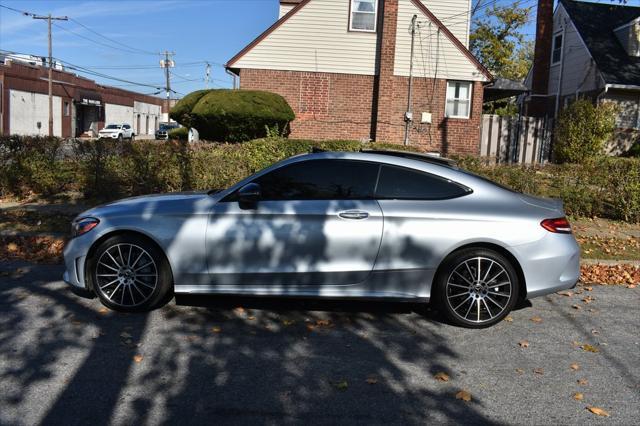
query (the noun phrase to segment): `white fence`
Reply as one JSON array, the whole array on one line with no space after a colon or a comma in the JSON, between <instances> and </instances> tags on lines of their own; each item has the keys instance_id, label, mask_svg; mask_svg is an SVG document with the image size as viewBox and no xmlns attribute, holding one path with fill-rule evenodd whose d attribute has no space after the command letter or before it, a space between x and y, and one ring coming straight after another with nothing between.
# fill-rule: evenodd
<instances>
[{"instance_id":1,"label":"white fence","mask_svg":"<svg viewBox=\"0 0 640 426\"><path fill-rule=\"evenodd\" d=\"M483 115L482 120L480 151L481 156L492 160L498 163L519 163L530 164L543 163L549 161L552 131L552 119L518 116Z\"/></svg>"}]
</instances>

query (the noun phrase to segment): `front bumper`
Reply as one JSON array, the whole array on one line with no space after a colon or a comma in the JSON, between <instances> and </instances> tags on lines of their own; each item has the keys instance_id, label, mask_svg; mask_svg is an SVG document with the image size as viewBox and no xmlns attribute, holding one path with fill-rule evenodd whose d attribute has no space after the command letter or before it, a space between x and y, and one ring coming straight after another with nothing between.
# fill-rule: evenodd
<instances>
[{"instance_id":1,"label":"front bumper","mask_svg":"<svg viewBox=\"0 0 640 426\"><path fill-rule=\"evenodd\" d=\"M68 241L63 251L65 267L66 269L63 275L63 280L70 285L77 288L88 290L88 287L84 275L86 257L92 242L85 234Z\"/></svg>"},{"instance_id":2,"label":"front bumper","mask_svg":"<svg viewBox=\"0 0 640 426\"><path fill-rule=\"evenodd\" d=\"M116 133L102 134L99 133L99 136L97 136L101 139L118 139L120 135Z\"/></svg>"}]
</instances>

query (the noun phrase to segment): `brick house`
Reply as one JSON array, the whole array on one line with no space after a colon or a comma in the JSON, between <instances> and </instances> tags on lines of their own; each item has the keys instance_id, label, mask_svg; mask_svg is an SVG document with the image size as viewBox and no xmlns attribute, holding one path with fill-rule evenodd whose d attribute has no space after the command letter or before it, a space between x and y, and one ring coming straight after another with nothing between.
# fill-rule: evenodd
<instances>
[{"instance_id":1,"label":"brick house","mask_svg":"<svg viewBox=\"0 0 640 426\"><path fill-rule=\"evenodd\" d=\"M241 89L254 89L275 92L285 97L295 112L296 118L291 126L291 137L315 139L355 139L403 143L405 134L405 114L409 109L413 118L408 127L409 143L423 150L445 154L458 153L478 154L479 146L483 85L493 78L468 50L470 0L280 0L280 19L226 63L227 69L239 76ZM408 109L412 18L416 15L415 23L411 105Z\"/></svg>"}]
</instances>

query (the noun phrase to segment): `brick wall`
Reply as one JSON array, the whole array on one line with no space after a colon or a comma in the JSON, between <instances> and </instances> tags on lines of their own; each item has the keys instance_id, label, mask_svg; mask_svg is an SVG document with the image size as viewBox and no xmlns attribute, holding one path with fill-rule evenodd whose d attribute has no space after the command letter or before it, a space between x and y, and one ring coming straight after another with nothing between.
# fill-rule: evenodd
<instances>
[{"instance_id":1,"label":"brick wall","mask_svg":"<svg viewBox=\"0 0 640 426\"><path fill-rule=\"evenodd\" d=\"M264 90L277 93L285 98L296 114L296 118L291 124L291 137L296 138L321 140L326 139L336 139L369 140L371 133L371 113L374 76L286 71L243 69L240 74L240 89Z\"/></svg>"}]
</instances>

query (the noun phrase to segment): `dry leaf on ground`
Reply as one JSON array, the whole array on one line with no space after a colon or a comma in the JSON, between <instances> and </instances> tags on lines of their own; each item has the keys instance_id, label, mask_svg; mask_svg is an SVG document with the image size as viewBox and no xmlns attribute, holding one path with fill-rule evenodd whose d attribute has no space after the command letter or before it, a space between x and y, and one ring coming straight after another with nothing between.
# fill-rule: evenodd
<instances>
[{"instance_id":1,"label":"dry leaf on ground","mask_svg":"<svg viewBox=\"0 0 640 426\"><path fill-rule=\"evenodd\" d=\"M583 394L579 392L575 392L573 395L573 399L580 401L584 399L584 395Z\"/></svg>"},{"instance_id":2,"label":"dry leaf on ground","mask_svg":"<svg viewBox=\"0 0 640 426\"><path fill-rule=\"evenodd\" d=\"M138 354L139 355L135 355L134 358L133 358L136 363L140 363L143 359L143 356Z\"/></svg>"},{"instance_id":3,"label":"dry leaf on ground","mask_svg":"<svg viewBox=\"0 0 640 426\"><path fill-rule=\"evenodd\" d=\"M434 377L435 379L442 382L446 382L450 380L450 378L448 374L444 372L439 372L434 375Z\"/></svg>"},{"instance_id":4,"label":"dry leaf on ground","mask_svg":"<svg viewBox=\"0 0 640 426\"><path fill-rule=\"evenodd\" d=\"M592 413L598 415L598 416L609 417L610 415L608 412L601 408L592 406L587 406L586 409Z\"/></svg>"},{"instance_id":5,"label":"dry leaf on ground","mask_svg":"<svg viewBox=\"0 0 640 426\"><path fill-rule=\"evenodd\" d=\"M528 348L530 344L527 340L523 340L519 342L518 341L518 345L523 348Z\"/></svg>"},{"instance_id":6,"label":"dry leaf on ground","mask_svg":"<svg viewBox=\"0 0 640 426\"><path fill-rule=\"evenodd\" d=\"M366 379L366 382L371 385L375 384L379 381L378 380L375 376L371 376Z\"/></svg>"},{"instance_id":7,"label":"dry leaf on ground","mask_svg":"<svg viewBox=\"0 0 640 426\"><path fill-rule=\"evenodd\" d=\"M536 374L541 375L545 374L544 373L544 369L542 368L534 368L533 372Z\"/></svg>"},{"instance_id":8,"label":"dry leaf on ground","mask_svg":"<svg viewBox=\"0 0 640 426\"><path fill-rule=\"evenodd\" d=\"M217 326L215 326L211 328L211 332L216 333L220 333L222 331L221 327Z\"/></svg>"},{"instance_id":9,"label":"dry leaf on ground","mask_svg":"<svg viewBox=\"0 0 640 426\"><path fill-rule=\"evenodd\" d=\"M467 402L471 401L472 397L470 393L468 391L464 390L459 390L461 391L457 392L455 396L456 398L464 401Z\"/></svg>"},{"instance_id":10,"label":"dry leaf on ground","mask_svg":"<svg viewBox=\"0 0 640 426\"><path fill-rule=\"evenodd\" d=\"M596 347L592 345L586 344L584 344L580 347L584 350L588 352L597 353L599 352L599 349Z\"/></svg>"},{"instance_id":11,"label":"dry leaf on ground","mask_svg":"<svg viewBox=\"0 0 640 426\"><path fill-rule=\"evenodd\" d=\"M543 319L542 318L538 316L534 316L529 320L535 323L539 323L543 321Z\"/></svg>"},{"instance_id":12,"label":"dry leaf on ground","mask_svg":"<svg viewBox=\"0 0 640 426\"><path fill-rule=\"evenodd\" d=\"M588 384L588 380L583 378L584 379L580 379L576 382L580 385L586 385Z\"/></svg>"},{"instance_id":13,"label":"dry leaf on ground","mask_svg":"<svg viewBox=\"0 0 640 426\"><path fill-rule=\"evenodd\" d=\"M575 371L579 370L580 368L579 364L575 363L572 363L570 366L571 369Z\"/></svg>"}]
</instances>

